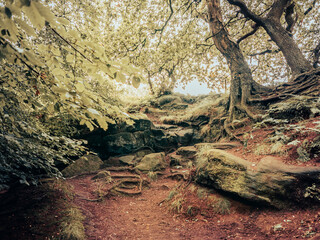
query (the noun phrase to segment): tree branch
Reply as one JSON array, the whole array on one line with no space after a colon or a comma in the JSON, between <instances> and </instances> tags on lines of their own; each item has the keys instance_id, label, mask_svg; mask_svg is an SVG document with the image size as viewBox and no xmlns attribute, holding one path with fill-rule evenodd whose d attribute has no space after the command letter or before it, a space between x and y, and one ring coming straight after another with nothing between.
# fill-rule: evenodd
<instances>
[{"instance_id":1,"label":"tree branch","mask_svg":"<svg viewBox=\"0 0 320 240\"><path fill-rule=\"evenodd\" d=\"M314 0L312 4L304 13L304 15L307 15L314 7L317 1L318 0Z\"/></svg>"},{"instance_id":2,"label":"tree branch","mask_svg":"<svg viewBox=\"0 0 320 240\"><path fill-rule=\"evenodd\" d=\"M252 31L251 31L238 39L237 42L238 46L240 43L240 42L244 40L250 36L256 33L259 28L259 25L255 24Z\"/></svg>"},{"instance_id":3,"label":"tree branch","mask_svg":"<svg viewBox=\"0 0 320 240\"><path fill-rule=\"evenodd\" d=\"M252 12L244 2L245 1L239 0L227 0L231 5L238 6L240 9L242 13L246 17L252 20L258 24L261 25L263 25L263 18L259 16Z\"/></svg>"},{"instance_id":4,"label":"tree branch","mask_svg":"<svg viewBox=\"0 0 320 240\"><path fill-rule=\"evenodd\" d=\"M281 51L279 49L273 50L268 49L266 50L258 53L254 53L249 55L248 56L252 57L260 55L263 55L269 53L278 53Z\"/></svg>"},{"instance_id":5,"label":"tree branch","mask_svg":"<svg viewBox=\"0 0 320 240\"><path fill-rule=\"evenodd\" d=\"M287 27L286 30L291 33L293 32L293 29L298 18L297 19L297 14L295 18L293 17L295 4L294 2L286 8L285 13L285 19L287 23Z\"/></svg>"},{"instance_id":6,"label":"tree branch","mask_svg":"<svg viewBox=\"0 0 320 240\"><path fill-rule=\"evenodd\" d=\"M210 48L216 44L203 44L199 43L199 45L197 42L196 47L197 49L202 46ZM211 37L212 37L212 36L211 35Z\"/></svg>"},{"instance_id":7,"label":"tree branch","mask_svg":"<svg viewBox=\"0 0 320 240\"><path fill-rule=\"evenodd\" d=\"M268 18L273 18L279 21L282 15L285 10L285 9L292 0L275 0L273 4L269 13L268 14Z\"/></svg>"},{"instance_id":8,"label":"tree branch","mask_svg":"<svg viewBox=\"0 0 320 240\"><path fill-rule=\"evenodd\" d=\"M162 38L162 35L164 30L168 24L172 17L174 13L172 5L172 0L168 0L169 4L170 12L170 14L165 23L162 27L163 28L157 29L154 30L154 34L157 34L155 33L160 32L160 36L159 41L157 46L159 46L161 42Z\"/></svg>"}]
</instances>

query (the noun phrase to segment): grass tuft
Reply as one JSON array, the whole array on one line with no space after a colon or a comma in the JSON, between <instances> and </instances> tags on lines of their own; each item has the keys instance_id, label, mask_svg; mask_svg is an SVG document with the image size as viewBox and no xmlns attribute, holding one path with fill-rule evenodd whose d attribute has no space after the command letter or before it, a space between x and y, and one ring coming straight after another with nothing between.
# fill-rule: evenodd
<instances>
[{"instance_id":1,"label":"grass tuft","mask_svg":"<svg viewBox=\"0 0 320 240\"><path fill-rule=\"evenodd\" d=\"M215 212L219 214L225 215L226 214L230 214L230 212L231 202L228 200L224 198L219 198L215 200L214 201L211 206L212 206L212 207L214 211Z\"/></svg>"},{"instance_id":2,"label":"grass tuft","mask_svg":"<svg viewBox=\"0 0 320 240\"><path fill-rule=\"evenodd\" d=\"M85 217L84 217L79 209L74 207L71 207L64 212L64 216L62 220L63 220L60 226L61 229L60 232L61 239L66 240L81 240L86 238L85 235L85 230L83 224Z\"/></svg>"},{"instance_id":3,"label":"grass tuft","mask_svg":"<svg viewBox=\"0 0 320 240\"><path fill-rule=\"evenodd\" d=\"M150 180L155 181L157 180L158 176L156 172L150 171L149 171L147 175Z\"/></svg>"},{"instance_id":4,"label":"grass tuft","mask_svg":"<svg viewBox=\"0 0 320 240\"><path fill-rule=\"evenodd\" d=\"M182 208L183 198L177 198L171 203L170 207L170 211L174 213L180 213L182 212Z\"/></svg>"}]
</instances>

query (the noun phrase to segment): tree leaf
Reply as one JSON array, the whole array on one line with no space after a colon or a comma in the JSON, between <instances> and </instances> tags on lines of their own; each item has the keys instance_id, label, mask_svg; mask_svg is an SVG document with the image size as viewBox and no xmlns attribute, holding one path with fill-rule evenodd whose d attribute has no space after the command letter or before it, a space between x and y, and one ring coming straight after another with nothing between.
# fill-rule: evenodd
<instances>
[{"instance_id":1,"label":"tree leaf","mask_svg":"<svg viewBox=\"0 0 320 240\"><path fill-rule=\"evenodd\" d=\"M120 72L117 72L116 79L117 81L122 83L126 83L126 79L125 75Z\"/></svg>"},{"instance_id":2,"label":"tree leaf","mask_svg":"<svg viewBox=\"0 0 320 240\"><path fill-rule=\"evenodd\" d=\"M83 83L77 82L79 83L75 84L75 86L78 92L79 91L81 94L85 89L85 85L84 87Z\"/></svg>"},{"instance_id":3,"label":"tree leaf","mask_svg":"<svg viewBox=\"0 0 320 240\"><path fill-rule=\"evenodd\" d=\"M96 119L100 127L106 131L108 129L108 125L106 121L103 117L97 116Z\"/></svg>"},{"instance_id":4,"label":"tree leaf","mask_svg":"<svg viewBox=\"0 0 320 240\"><path fill-rule=\"evenodd\" d=\"M91 131L95 130L94 129L94 127L90 121L86 121L85 124L89 129Z\"/></svg>"},{"instance_id":5,"label":"tree leaf","mask_svg":"<svg viewBox=\"0 0 320 240\"><path fill-rule=\"evenodd\" d=\"M23 8L24 13L25 13L30 21L33 25L35 27L39 29L43 28L45 24L45 20L40 14L38 10L35 5L35 3L36 2L32 1L29 7L25 6Z\"/></svg>"},{"instance_id":6,"label":"tree leaf","mask_svg":"<svg viewBox=\"0 0 320 240\"><path fill-rule=\"evenodd\" d=\"M132 79L132 85L136 88L137 88L141 85L140 84L141 81L139 77L133 76Z\"/></svg>"},{"instance_id":7,"label":"tree leaf","mask_svg":"<svg viewBox=\"0 0 320 240\"><path fill-rule=\"evenodd\" d=\"M66 61L69 63L73 63L74 61L74 56L72 54L68 54L66 57Z\"/></svg>"}]
</instances>

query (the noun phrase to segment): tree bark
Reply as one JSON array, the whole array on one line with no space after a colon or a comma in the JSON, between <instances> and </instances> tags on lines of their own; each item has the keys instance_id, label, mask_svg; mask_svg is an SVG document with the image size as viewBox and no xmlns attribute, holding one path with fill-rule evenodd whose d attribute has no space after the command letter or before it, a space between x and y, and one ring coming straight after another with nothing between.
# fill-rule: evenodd
<instances>
[{"instance_id":1,"label":"tree bark","mask_svg":"<svg viewBox=\"0 0 320 240\"><path fill-rule=\"evenodd\" d=\"M294 4L292 0L275 0L269 12L266 17L261 17L252 12L246 5L243 0L228 0L229 3L239 7L242 13L245 17L250 19L257 23L258 25L262 26L271 38L277 45L283 54L294 76L298 75L304 72L312 70L312 65L305 57L294 40L291 36L291 32L286 30L281 24L280 20L282 15L286 12L287 8L293 8ZM288 22L288 26L292 31L292 24ZM285 19L291 19L288 15Z\"/></svg>"},{"instance_id":2,"label":"tree bark","mask_svg":"<svg viewBox=\"0 0 320 240\"><path fill-rule=\"evenodd\" d=\"M153 86L151 79L151 75L149 71L148 72L148 82L150 90L152 95L156 95L155 94Z\"/></svg>"},{"instance_id":3,"label":"tree bark","mask_svg":"<svg viewBox=\"0 0 320 240\"><path fill-rule=\"evenodd\" d=\"M254 86L259 86L254 81L252 77L252 73L240 49L238 44L230 40L228 33L223 24L222 15L220 5L220 0L207 0L208 16L209 23L210 29L213 35L213 39L216 47L223 55L226 59L231 73L230 102L229 111L229 120L233 120L235 108L241 109L247 113L250 117L254 118L254 114L248 109L247 105L247 101L250 96Z\"/></svg>"}]
</instances>

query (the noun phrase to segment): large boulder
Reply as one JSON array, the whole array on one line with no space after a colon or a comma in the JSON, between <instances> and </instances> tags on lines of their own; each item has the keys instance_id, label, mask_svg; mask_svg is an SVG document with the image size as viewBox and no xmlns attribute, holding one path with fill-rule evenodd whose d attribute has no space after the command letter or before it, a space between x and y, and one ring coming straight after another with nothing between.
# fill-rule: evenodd
<instances>
[{"instance_id":1,"label":"large boulder","mask_svg":"<svg viewBox=\"0 0 320 240\"><path fill-rule=\"evenodd\" d=\"M308 192L314 185L319 186L320 182L320 167L300 167L287 165L278 160L273 157L267 157L261 160L257 165L222 150L212 149L203 153L198 159L197 182L201 183L242 199L264 205L273 206L279 208L288 206L292 203L302 202L306 200L305 197L309 197ZM312 196L316 201L320 202L315 196Z\"/></svg>"},{"instance_id":2,"label":"large boulder","mask_svg":"<svg viewBox=\"0 0 320 240\"><path fill-rule=\"evenodd\" d=\"M109 125L109 129L106 131L98 129L87 134L79 137L88 141L88 146L95 151L98 152L101 157L106 159L110 156L115 156L131 154L133 152L148 148L157 151L162 151L168 148L177 147L178 138L175 134L173 135L163 129L155 127L149 119L145 118L134 119L134 125L121 124L115 125ZM187 137L189 140L189 136L181 136L184 142Z\"/></svg>"},{"instance_id":3,"label":"large boulder","mask_svg":"<svg viewBox=\"0 0 320 240\"><path fill-rule=\"evenodd\" d=\"M110 153L123 154L132 152L134 149L143 147L144 146L143 137L139 136L137 137L138 133L124 132L120 132L120 133L112 135L108 135L104 136L102 144L105 146L105 150Z\"/></svg>"},{"instance_id":4,"label":"large boulder","mask_svg":"<svg viewBox=\"0 0 320 240\"><path fill-rule=\"evenodd\" d=\"M162 151L161 153L155 153L149 154L143 157L139 164L135 167L139 170L142 171L157 171L162 170L166 168L167 164L165 160L165 155Z\"/></svg>"},{"instance_id":5,"label":"large boulder","mask_svg":"<svg viewBox=\"0 0 320 240\"><path fill-rule=\"evenodd\" d=\"M70 177L85 173L93 172L99 170L103 163L103 162L98 156L94 155L87 155L83 156L74 162L62 171L63 176L66 177Z\"/></svg>"}]
</instances>

